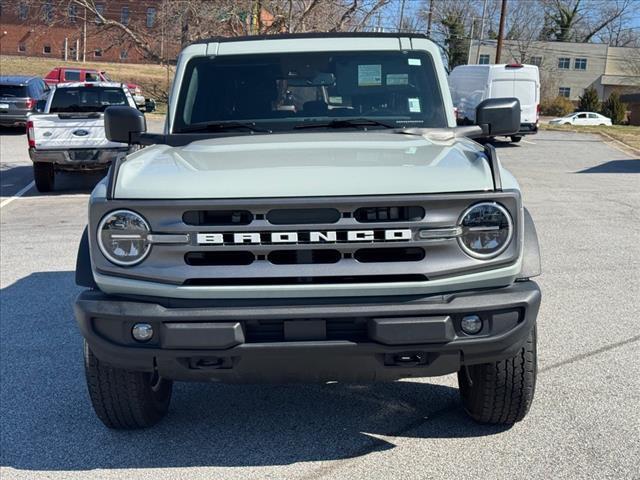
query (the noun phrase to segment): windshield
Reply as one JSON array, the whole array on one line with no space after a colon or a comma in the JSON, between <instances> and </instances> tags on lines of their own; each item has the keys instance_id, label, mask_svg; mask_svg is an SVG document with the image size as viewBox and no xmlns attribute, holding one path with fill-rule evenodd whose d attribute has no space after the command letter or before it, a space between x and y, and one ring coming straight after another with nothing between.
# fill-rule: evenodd
<instances>
[{"instance_id":1,"label":"windshield","mask_svg":"<svg viewBox=\"0 0 640 480\"><path fill-rule=\"evenodd\" d=\"M326 124L336 119L371 119L398 127L446 127L447 123L440 89L431 57L425 52L368 51L364 52L323 52L223 56L193 59L187 66L178 102L177 115L174 121L174 132L193 131L194 125L218 122L245 122L275 130L290 130L302 124Z\"/></svg>"},{"instance_id":2,"label":"windshield","mask_svg":"<svg viewBox=\"0 0 640 480\"><path fill-rule=\"evenodd\" d=\"M0 85L0 97L28 97L27 91L27 86L7 85Z\"/></svg>"},{"instance_id":3,"label":"windshield","mask_svg":"<svg viewBox=\"0 0 640 480\"><path fill-rule=\"evenodd\" d=\"M103 112L108 106L117 105L128 105L127 99L124 92L121 88L97 87L80 87L76 88L64 88L56 89L50 108L50 113L71 112Z\"/></svg>"}]
</instances>

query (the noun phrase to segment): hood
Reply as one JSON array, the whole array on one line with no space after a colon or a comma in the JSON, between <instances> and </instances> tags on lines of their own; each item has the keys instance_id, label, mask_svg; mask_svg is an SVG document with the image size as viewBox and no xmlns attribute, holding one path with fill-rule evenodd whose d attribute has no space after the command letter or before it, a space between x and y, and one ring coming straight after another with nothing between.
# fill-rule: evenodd
<instances>
[{"instance_id":1,"label":"hood","mask_svg":"<svg viewBox=\"0 0 640 480\"><path fill-rule=\"evenodd\" d=\"M182 147L157 145L143 149L131 155L122 164L118 173L115 194L115 198L156 199L247 198L408 194L483 191L493 189L491 171L478 146L467 139L431 140L420 136L396 134L389 132L334 132L306 133L225 137L198 141Z\"/></svg>"}]
</instances>

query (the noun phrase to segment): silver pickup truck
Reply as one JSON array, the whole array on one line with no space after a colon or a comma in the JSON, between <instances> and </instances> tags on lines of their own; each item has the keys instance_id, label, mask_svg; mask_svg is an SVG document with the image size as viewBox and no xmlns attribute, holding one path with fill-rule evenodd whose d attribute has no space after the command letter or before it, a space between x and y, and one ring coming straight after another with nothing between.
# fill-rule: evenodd
<instances>
[{"instance_id":1,"label":"silver pickup truck","mask_svg":"<svg viewBox=\"0 0 640 480\"><path fill-rule=\"evenodd\" d=\"M515 178L500 164L494 146L477 144L472 137L514 134L520 126L520 106L516 98L489 99L477 106L477 126L457 127L445 73L438 47L421 35L346 33L210 39L186 47L179 57L164 134L147 134L143 115L132 107L109 107L104 114L107 139L146 147L115 162L90 197L88 225L79 247L75 282L86 289L75 300L75 315L85 341L86 378L94 410L105 425L112 428L138 428L152 425L167 413L174 381L265 382L371 382L457 373L463 408L478 422L511 424L524 418L533 400L536 377L536 318L542 294L532 278L541 273L536 231Z\"/></svg>"},{"instance_id":2,"label":"silver pickup truck","mask_svg":"<svg viewBox=\"0 0 640 480\"><path fill-rule=\"evenodd\" d=\"M110 106L121 106L136 107L135 101L124 84L107 82L95 82L93 83L71 83L59 84L53 88L42 109L43 113L30 115L27 119L27 134L30 158L33 162L35 185L40 192L48 192L55 188L55 172L60 171L85 171L106 170L112 161L125 156L133 150L127 143L109 141L105 136L104 119L104 110Z\"/></svg>"}]
</instances>

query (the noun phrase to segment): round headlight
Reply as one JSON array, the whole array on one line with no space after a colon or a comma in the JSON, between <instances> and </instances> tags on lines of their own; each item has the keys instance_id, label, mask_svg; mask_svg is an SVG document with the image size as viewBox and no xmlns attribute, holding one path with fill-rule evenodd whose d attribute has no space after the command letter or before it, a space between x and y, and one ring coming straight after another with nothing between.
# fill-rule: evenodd
<instances>
[{"instance_id":1,"label":"round headlight","mask_svg":"<svg viewBox=\"0 0 640 480\"><path fill-rule=\"evenodd\" d=\"M480 259L489 259L497 256L507 248L513 236L513 223L508 211L499 204L491 202L475 204L465 211L460 218L459 225L463 230L458 240L461 248L470 256Z\"/></svg>"},{"instance_id":2,"label":"round headlight","mask_svg":"<svg viewBox=\"0 0 640 480\"><path fill-rule=\"evenodd\" d=\"M150 250L151 246L147 241L147 235L150 231L149 225L141 215L129 210L117 210L105 215L98 226L97 235L98 244L103 255L114 264L121 266L132 266L144 260Z\"/></svg>"}]
</instances>

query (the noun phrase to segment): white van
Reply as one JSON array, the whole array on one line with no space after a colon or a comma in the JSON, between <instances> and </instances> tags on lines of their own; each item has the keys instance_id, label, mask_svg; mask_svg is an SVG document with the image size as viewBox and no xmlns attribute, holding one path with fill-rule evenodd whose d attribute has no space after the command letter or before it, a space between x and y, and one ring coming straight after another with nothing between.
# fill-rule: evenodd
<instances>
[{"instance_id":1,"label":"white van","mask_svg":"<svg viewBox=\"0 0 640 480\"><path fill-rule=\"evenodd\" d=\"M458 123L463 124L475 124L475 110L478 104L487 98L515 97L520 101L521 109L521 125L519 133L510 137L513 142L519 142L523 136L537 133L538 128L540 93L540 81L538 67L533 65L511 64L501 65L462 65L454 68L449 76L449 84L454 105L457 109Z\"/></svg>"}]
</instances>

